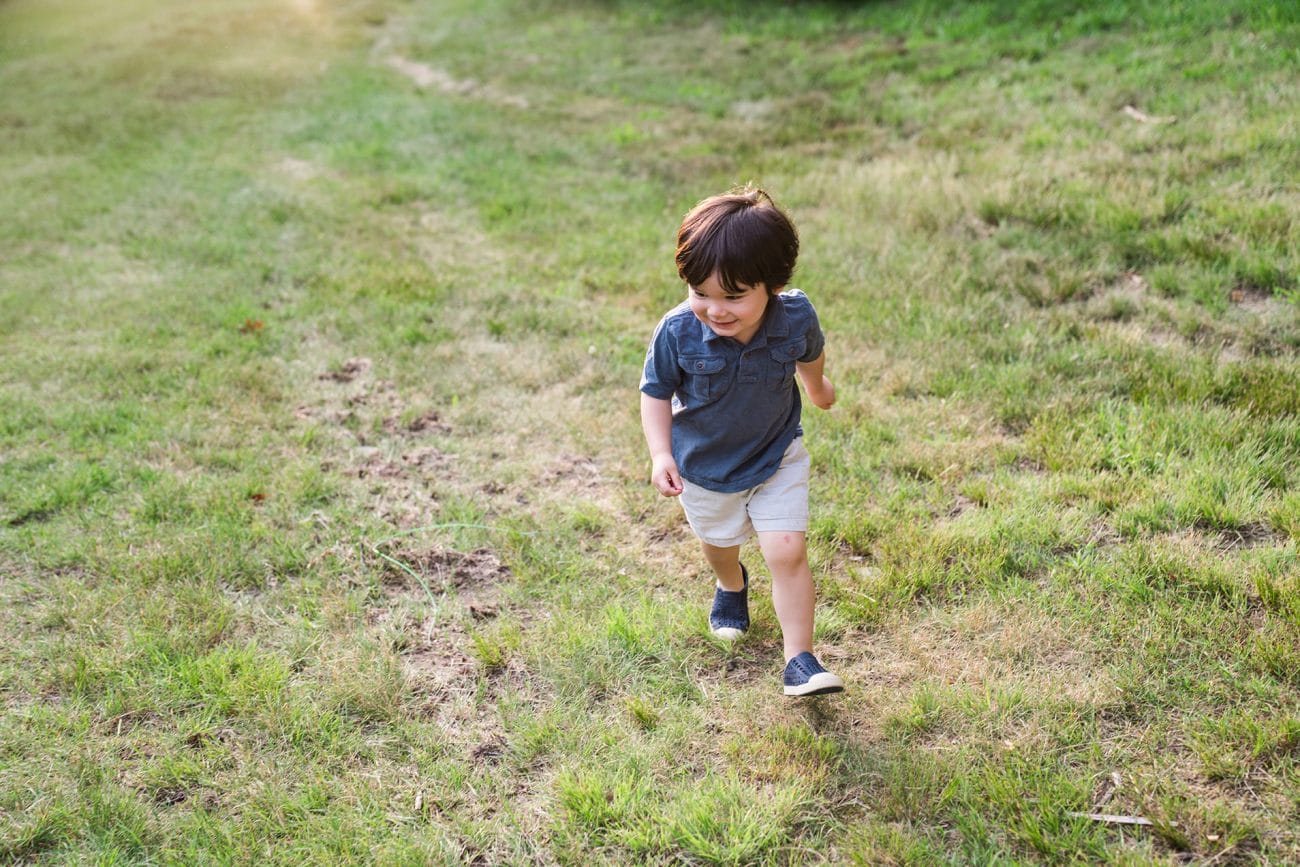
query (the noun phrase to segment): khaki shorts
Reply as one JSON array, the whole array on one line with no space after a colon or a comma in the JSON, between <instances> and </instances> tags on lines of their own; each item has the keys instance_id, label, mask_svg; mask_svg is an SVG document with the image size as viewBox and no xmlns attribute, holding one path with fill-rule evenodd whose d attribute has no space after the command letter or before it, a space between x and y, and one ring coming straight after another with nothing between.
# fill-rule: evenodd
<instances>
[{"instance_id":1,"label":"khaki shorts","mask_svg":"<svg viewBox=\"0 0 1300 867\"><path fill-rule=\"evenodd\" d=\"M729 547L742 544L755 532L782 531L806 532L808 525L808 491L810 467L810 457L803 445L801 437L797 437L786 450L776 473L764 482L750 489L732 493L722 493L709 490L682 479L683 490L679 498L692 530L704 542L717 547Z\"/></svg>"}]
</instances>

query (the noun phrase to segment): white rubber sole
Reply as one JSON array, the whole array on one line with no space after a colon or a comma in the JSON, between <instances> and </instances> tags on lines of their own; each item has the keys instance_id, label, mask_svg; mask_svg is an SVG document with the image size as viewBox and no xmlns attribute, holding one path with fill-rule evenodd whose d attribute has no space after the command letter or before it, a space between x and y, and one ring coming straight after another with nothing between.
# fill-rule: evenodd
<instances>
[{"instance_id":1,"label":"white rubber sole","mask_svg":"<svg viewBox=\"0 0 1300 867\"><path fill-rule=\"evenodd\" d=\"M804 684L792 686L788 685L784 686L784 695L789 696L807 696L834 693L843 691L844 685L841 678L829 672L822 672L814 675Z\"/></svg>"},{"instance_id":2,"label":"white rubber sole","mask_svg":"<svg viewBox=\"0 0 1300 867\"><path fill-rule=\"evenodd\" d=\"M713 635L721 639L728 641L733 641L738 639L746 633L742 630L730 627L720 627L711 630Z\"/></svg>"}]
</instances>

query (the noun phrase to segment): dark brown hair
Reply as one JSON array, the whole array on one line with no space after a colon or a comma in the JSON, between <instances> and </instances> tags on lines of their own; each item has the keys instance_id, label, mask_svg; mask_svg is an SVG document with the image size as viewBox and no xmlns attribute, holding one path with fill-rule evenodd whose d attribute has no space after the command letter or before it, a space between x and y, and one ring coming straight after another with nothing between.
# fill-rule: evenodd
<instances>
[{"instance_id":1,"label":"dark brown hair","mask_svg":"<svg viewBox=\"0 0 1300 867\"><path fill-rule=\"evenodd\" d=\"M735 292L738 284L753 285L762 281L770 294L789 284L798 255L799 243L796 229L787 216L763 189L746 187L702 200L686 214L677 234L676 262L679 274L690 286L700 286L716 271L723 287L729 292Z\"/></svg>"}]
</instances>

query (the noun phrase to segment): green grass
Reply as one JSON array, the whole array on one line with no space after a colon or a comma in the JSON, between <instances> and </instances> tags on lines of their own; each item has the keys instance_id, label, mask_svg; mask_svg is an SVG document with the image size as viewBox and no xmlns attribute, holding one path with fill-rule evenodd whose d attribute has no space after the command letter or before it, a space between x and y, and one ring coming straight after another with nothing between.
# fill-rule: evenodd
<instances>
[{"instance_id":1,"label":"green grass","mask_svg":"<svg viewBox=\"0 0 1300 867\"><path fill-rule=\"evenodd\" d=\"M0 521L0 861L18 863L1288 863L1300 861L1300 281L1299 17L1287 2L653 3L399 3L386 0L103 4L10 0L0 13ZM707 637L708 576L676 506L650 491L633 394L649 331L680 293L671 262L673 229L696 199L754 179L792 211L805 246L797 277L822 314L839 405L804 417L814 464L811 552L819 589L818 650L850 684L843 697L793 704L779 696L780 633L759 573L751 636L729 649ZM1086 813L1143 816L1148 827L1098 823Z\"/></svg>"}]
</instances>

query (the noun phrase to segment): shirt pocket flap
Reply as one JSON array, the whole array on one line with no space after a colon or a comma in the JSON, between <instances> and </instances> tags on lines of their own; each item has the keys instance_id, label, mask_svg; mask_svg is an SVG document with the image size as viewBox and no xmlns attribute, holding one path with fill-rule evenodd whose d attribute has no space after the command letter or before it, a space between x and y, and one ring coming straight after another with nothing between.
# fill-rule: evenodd
<instances>
[{"instance_id":1,"label":"shirt pocket flap","mask_svg":"<svg viewBox=\"0 0 1300 867\"><path fill-rule=\"evenodd\" d=\"M686 373L697 375L709 375L721 372L725 364L725 359L719 357L703 356L682 356L679 363Z\"/></svg>"},{"instance_id":2,"label":"shirt pocket flap","mask_svg":"<svg viewBox=\"0 0 1300 867\"><path fill-rule=\"evenodd\" d=\"M772 358L781 363L787 363L792 361L796 361L806 353L806 339L801 339L775 347L770 350Z\"/></svg>"}]
</instances>

